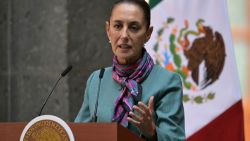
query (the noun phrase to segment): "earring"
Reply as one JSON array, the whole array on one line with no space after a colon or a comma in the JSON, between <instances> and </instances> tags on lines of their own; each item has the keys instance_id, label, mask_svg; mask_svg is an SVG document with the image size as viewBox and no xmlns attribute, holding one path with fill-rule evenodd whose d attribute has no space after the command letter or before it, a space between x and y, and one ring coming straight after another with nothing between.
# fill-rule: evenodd
<instances>
[{"instance_id":1,"label":"earring","mask_svg":"<svg viewBox=\"0 0 250 141\"><path fill-rule=\"evenodd\" d=\"M110 43L111 43L110 39L109 42Z\"/></svg>"}]
</instances>

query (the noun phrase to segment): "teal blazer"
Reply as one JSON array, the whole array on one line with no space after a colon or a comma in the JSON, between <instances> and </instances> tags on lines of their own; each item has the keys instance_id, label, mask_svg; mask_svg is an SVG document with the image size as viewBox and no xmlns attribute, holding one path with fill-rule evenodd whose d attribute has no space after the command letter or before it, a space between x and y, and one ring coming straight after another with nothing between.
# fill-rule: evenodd
<instances>
[{"instance_id":1,"label":"teal blazer","mask_svg":"<svg viewBox=\"0 0 250 141\"><path fill-rule=\"evenodd\" d=\"M179 75L175 73L166 70L158 65L154 65L153 69L149 75L146 80L141 83L142 87L142 97L141 101L147 104L149 100L150 96L154 96L154 121L157 127L156 126L157 139L160 141L181 141L185 139L184 120L184 110L182 100L182 84ZM112 122L112 117L114 112L115 102L121 92L122 88L112 77L112 68L110 67L105 69L105 73L101 82L98 102L97 117L97 122ZM98 88L99 79L99 75L100 71L99 70L92 73L87 82L86 88L85 90L84 101L80 110L74 122L91 122L95 107L96 100ZM129 123L127 128L138 135L142 135L141 131L134 125Z\"/></svg>"}]
</instances>

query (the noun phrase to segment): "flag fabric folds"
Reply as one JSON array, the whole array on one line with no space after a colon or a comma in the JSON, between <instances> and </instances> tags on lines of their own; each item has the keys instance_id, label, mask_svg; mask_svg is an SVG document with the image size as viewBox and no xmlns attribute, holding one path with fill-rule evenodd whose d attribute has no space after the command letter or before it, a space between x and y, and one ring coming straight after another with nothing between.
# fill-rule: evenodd
<instances>
[{"instance_id":1,"label":"flag fabric folds","mask_svg":"<svg viewBox=\"0 0 250 141\"><path fill-rule=\"evenodd\" d=\"M183 100L185 112L185 125L187 140L192 141L200 140L205 141L218 140L222 141L227 140L244 140L243 129L243 116L239 80L237 73L234 51L231 34L226 0L174 0L151 0L149 3L151 7L151 12L152 16L151 23L154 29L151 39L146 45L146 48L156 63L167 69L178 73L182 79L184 91Z\"/></svg>"}]
</instances>

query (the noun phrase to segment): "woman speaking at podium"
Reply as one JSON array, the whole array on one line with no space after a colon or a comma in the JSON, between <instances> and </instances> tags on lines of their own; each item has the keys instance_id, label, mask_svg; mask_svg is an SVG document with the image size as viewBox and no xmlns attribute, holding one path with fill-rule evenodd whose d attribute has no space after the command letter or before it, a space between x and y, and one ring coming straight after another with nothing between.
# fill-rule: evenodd
<instances>
[{"instance_id":1,"label":"woman speaking at podium","mask_svg":"<svg viewBox=\"0 0 250 141\"><path fill-rule=\"evenodd\" d=\"M84 101L80 110L74 122L93 122L93 116L96 116L97 122L117 122L135 133L148 140L169 141L180 141L185 139L184 122L184 111L182 101L182 84L178 75L163 68L153 63L152 59L144 47L144 44L150 39L153 29L150 25L150 6L143 0L120 0L113 5L109 19L106 23L106 32L114 54L112 67L106 68L101 80L99 76L101 72L99 70L92 73L88 79L85 91ZM98 108L96 103L98 99Z\"/></svg>"}]
</instances>

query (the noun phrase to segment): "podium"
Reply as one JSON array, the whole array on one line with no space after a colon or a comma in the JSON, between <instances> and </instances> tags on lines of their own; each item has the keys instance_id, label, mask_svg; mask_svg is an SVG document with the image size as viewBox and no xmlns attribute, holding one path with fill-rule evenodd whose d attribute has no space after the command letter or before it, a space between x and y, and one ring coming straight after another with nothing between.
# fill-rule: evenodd
<instances>
[{"instance_id":1,"label":"podium","mask_svg":"<svg viewBox=\"0 0 250 141\"><path fill-rule=\"evenodd\" d=\"M75 141L144 141L142 138L138 137L138 136L122 126L116 123L68 123L68 124L72 131L74 135ZM0 123L0 140L7 141L19 141L22 131L26 125L28 123L18 122L14 123L10 123L6 122L8 123Z\"/></svg>"}]
</instances>

